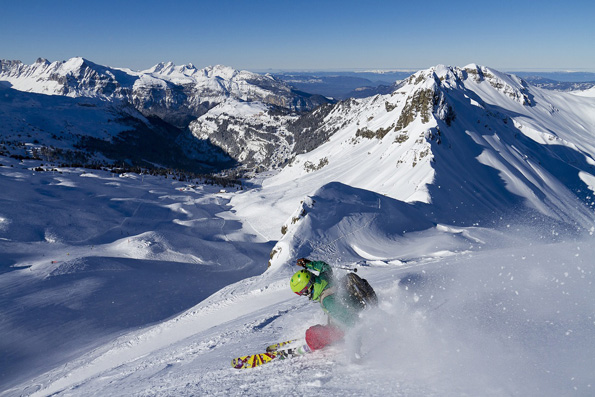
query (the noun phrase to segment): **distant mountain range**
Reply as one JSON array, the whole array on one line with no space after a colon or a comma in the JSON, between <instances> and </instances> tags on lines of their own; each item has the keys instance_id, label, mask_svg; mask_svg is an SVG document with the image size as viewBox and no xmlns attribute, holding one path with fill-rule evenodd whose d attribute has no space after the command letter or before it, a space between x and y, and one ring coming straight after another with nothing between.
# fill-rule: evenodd
<instances>
[{"instance_id":1,"label":"distant mountain range","mask_svg":"<svg viewBox=\"0 0 595 397\"><path fill-rule=\"evenodd\" d=\"M371 71L349 72L344 71L328 72L271 72L272 75L301 91L318 94L341 100L352 98L362 98L379 94L387 94L395 90L395 85L418 70L403 70L401 71ZM583 72L511 72L533 85L543 88L562 91L585 90L595 86L595 73Z\"/></svg>"},{"instance_id":2,"label":"distant mountain range","mask_svg":"<svg viewBox=\"0 0 595 397\"><path fill-rule=\"evenodd\" d=\"M535 86L546 89L560 91L578 91L587 90L595 86L595 74L592 75L590 81L560 81L540 76L532 75L528 75L523 77L526 81Z\"/></svg>"},{"instance_id":3,"label":"distant mountain range","mask_svg":"<svg viewBox=\"0 0 595 397\"><path fill-rule=\"evenodd\" d=\"M293 111L303 111L310 110L329 101L319 96L296 92L287 85L269 75L265 76L245 71L239 71L221 65L199 69L191 65L176 66L171 63L161 63L148 70L138 72L101 66L83 58L73 58L67 61L51 63L44 59L38 59L33 65L25 65L18 61L0 61L0 79L9 82L17 90L42 94L75 97L90 97L113 101L123 101L131 104L146 116L156 116L178 127L186 127L190 121L204 114L211 108L229 98L247 102L261 102Z\"/></svg>"},{"instance_id":4,"label":"distant mountain range","mask_svg":"<svg viewBox=\"0 0 595 397\"><path fill-rule=\"evenodd\" d=\"M50 62L42 58L30 66L17 61L0 61L0 80L5 95L2 101L4 152L23 152L23 141L29 140L29 149L36 146L51 147L55 158L76 159L84 162L105 160L126 161L130 164L146 166L154 165L203 171L212 171L234 166L242 161L253 167L254 162L243 160L254 158L254 154L232 157L207 141L192 136L188 128L190 123L211 111L218 112L218 107L239 104L252 108L251 112L274 114L279 117L306 112L333 101L322 96L298 92L285 83L269 75L262 75L221 66L198 69L192 65L176 66L171 63L161 63L148 70L139 72L102 66L82 58L74 58L63 62ZM261 147L244 148L251 153L261 151ZM263 165L269 166L266 158Z\"/></svg>"},{"instance_id":5,"label":"distant mountain range","mask_svg":"<svg viewBox=\"0 0 595 397\"><path fill-rule=\"evenodd\" d=\"M466 211L491 213L522 206L561 221L572 219L584 226L590 222L595 186L595 89L568 93L541 89L520 78L481 66L450 67L439 66L415 73L388 86L387 93L337 102L322 95L308 94L290 86L306 77L261 75L220 66L198 69L191 65L160 64L142 73L100 66L81 58L51 63L42 59L30 66L14 61L2 61L0 79L1 154L37 157L46 160L68 160L72 163L113 162L134 165L170 167L209 172L238 168L248 172L282 169L271 183L315 179L322 183L335 181L385 194L403 201L438 203L432 208L450 216L449 222L465 222ZM579 200L588 206L575 205Z\"/></svg>"},{"instance_id":6,"label":"distant mountain range","mask_svg":"<svg viewBox=\"0 0 595 397\"><path fill-rule=\"evenodd\" d=\"M340 100L351 98L361 98L378 94L388 94L394 90L396 83L410 76L415 70L407 71L373 72L284 72L272 73L272 75L301 91L318 94L333 98Z\"/></svg>"},{"instance_id":7,"label":"distant mountain range","mask_svg":"<svg viewBox=\"0 0 595 397\"><path fill-rule=\"evenodd\" d=\"M595 73L591 72L563 71L546 72L540 71L510 71L509 73L513 74L526 79L536 77L547 79L559 82L580 83L588 82L595 83Z\"/></svg>"}]
</instances>

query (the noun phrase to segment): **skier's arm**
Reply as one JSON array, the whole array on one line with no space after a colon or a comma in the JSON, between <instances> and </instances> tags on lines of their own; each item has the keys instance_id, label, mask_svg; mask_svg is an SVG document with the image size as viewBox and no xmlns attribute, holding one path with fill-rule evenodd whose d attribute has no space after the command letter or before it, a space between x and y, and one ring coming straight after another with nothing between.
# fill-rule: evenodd
<instances>
[{"instance_id":1,"label":"skier's arm","mask_svg":"<svg viewBox=\"0 0 595 397\"><path fill-rule=\"evenodd\" d=\"M320 272L319 273L327 272L332 273L332 269L330 265L323 261L310 261L305 264L305 268L313 270Z\"/></svg>"}]
</instances>

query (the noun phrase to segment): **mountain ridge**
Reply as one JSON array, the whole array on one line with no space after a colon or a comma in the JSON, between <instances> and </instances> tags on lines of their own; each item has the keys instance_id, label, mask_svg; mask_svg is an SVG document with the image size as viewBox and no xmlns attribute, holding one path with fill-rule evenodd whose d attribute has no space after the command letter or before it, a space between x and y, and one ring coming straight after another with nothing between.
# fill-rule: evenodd
<instances>
[{"instance_id":1,"label":"mountain ridge","mask_svg":"<svg viewBox=\"0 0 595 397\"><path fill-rule=\"evenodd\" d=\"M319 96L303 96L270 76L263 76L247 71L238 71L227 66L217 65L198 70L192 65L175 66L172 62L158 64L149 70L135 72L128 69L113 68L96 64L80 56L66 61L51 62L40 58L34 65L25 65L19 61L0 61L0 79L10 82L14 88L23 91L53 95L62 95L74 97L94 97L111 101L125 101L131 103L146 116L158 116L179 127L185 128L190 120L203 114L212 107L228 98L245 101L258 101L284 107L291 111L301 111L310 110L317 106L319 101L328 102ZM181 111L186 117L168 117L169 112L174 114Z\"/></svg>"},{"instance_id":2,"label":"mountain ridge","mask_svg":"<svg viewBox=\"0 0 595 397\"><path fill-rule=\"evenodd\" d=\"M507 214L529 210L528 218L543 216L572 228L591 228L593 223L593 201L595 162L593 158L595 119L589 111L595 104L592 98L586 99L574 94L552 92L532 87L523 80L488 68L472 64L461 68L441 66L418 72L405 81L390 95L341 102L333 107L320 124L334 132L326 141L307 153L300 153L276 175L265 181L263 188L277 195L279 201L300 200L296 195L290 199L289 187L312 184L319 186L335 181L351 186L370 190L427 208L437 222L471 225L478 222L491 222ZM280 216L289 217L293 209L279 204ZM267 230L279 237L279 231Z\"/></svg>"},{"instance_id":3,"label":"mountain ridge","mask_svg":"<svg viewBox=\"0 0 595 397\"><path fill-rule=\"evenodd\" d=\"M131 104L145 117L157 116L165 120L184 119L189 126L181 145L195 140L211 145L248 171L280 170L279 174L266 182L270 186L317 177L322 182L337 181L386 194L399 200L432 204L444 214L452 214L448 221L472 222L464 215L470 207L478 206L491 216L508 208L527 207L559 221L574 220L586 227L592 219L591 200L595 178L594 140L595 118L591 111L594 100L592 96L548 91L533 87L521 78L475 64L458 67L441 65L416 72L396 85L392 93L357 99L353 98L300 113L295 110L316 107L307 95L298 96L292 88L269 75L263 76L221 65L198 69L191 65L176 66L172 63L162 63L146 71L137 73L98 66L81 57L60 63L41 60L29 69L18 63L2 61L2 77L11 84L32 84L36 76L55 76L34 87L59 88L63 96L89 95L101 100L118 98L125 91L124 82L135 91ZM193 107L195 114L188 114L188 107ZM26 77L19 81L17 73ZM483 186L485 179L493 182Z\"/></svg>"},{"instance_id":4,"label":"mountain ridge","mask_svg":"<svg viewBox=\"0 0 595 397\"><path fill-rule=\"evenodd\" d=\"M116 108L123 109L131 105L145 118L156 117L181 130L174 134L187 136L179 143L188 155L189 160L195 159L199 161L212 163L212 158L221 157L218 152L225 152L226 148L219 148L204 140L194 137L187 128L190 123L219 105L230 107L225 103L242 104L243 108L255 107L260 112L288 115L306 111L330 101L322 97L298 92L270 76L262 76L246 71L239 71L223 65L216 65L198 70L192 65L175 66L172 62L158 64L147 71L133 72L128 69L119 69L102 66L80 57L60 62L51 62L40 58L34 65L25 65L18 61L0 61L0 80L11 85L13 89L27 93L61 97L98 99L93 106L106 109L107 113ZM73 121L56 122L51 119L51 114L45 115L43 121L36 116L22 122L12 108L10 118L15 117L14 124L19 126L3 133L11 135L17 130L46 130L46 124L77 123ZM236 153L235 161L253 157L262 149L257 147L249 154ZM213 164L215 169L228 168L231 163L228 155L219 165ZM93 131L99 127L89 126L88 136L106 135L101 131ZM105 144L101 144L104 154L114 152ZM71 144L85 147L77 137ZM51 136L60 136L62 131L49 131ZM198 153L192 153L197 144L202 148ZM203 149L210 144L213 154ZM129 159L132 164L140 164L135 159ZM167 166L172 161L156 163ZM93 152L96 147L88 147L87 151ZM114 131L114 138L123 131ZM252 161L248 166L257 165ZM260 156L261 161L268 156Z\"/></svg>"}]
</instances>

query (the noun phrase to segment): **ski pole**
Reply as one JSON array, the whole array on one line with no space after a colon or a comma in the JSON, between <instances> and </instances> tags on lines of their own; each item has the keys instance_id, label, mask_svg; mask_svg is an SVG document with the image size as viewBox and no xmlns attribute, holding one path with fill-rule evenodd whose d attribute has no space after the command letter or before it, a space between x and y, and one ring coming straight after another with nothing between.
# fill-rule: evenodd
<instances>
[{"instance_id":1,"label":"ski pole","mask_svg":"<svg viewBox=\"0 0 595 397\"><path fill-rule=\"evenodd\" d=\"M357 272L357 267L354 267L352 268L344 266L337 265L332 267L334 267L334 268L346 270L350 271Z\"/></svg>"}]
</instances>

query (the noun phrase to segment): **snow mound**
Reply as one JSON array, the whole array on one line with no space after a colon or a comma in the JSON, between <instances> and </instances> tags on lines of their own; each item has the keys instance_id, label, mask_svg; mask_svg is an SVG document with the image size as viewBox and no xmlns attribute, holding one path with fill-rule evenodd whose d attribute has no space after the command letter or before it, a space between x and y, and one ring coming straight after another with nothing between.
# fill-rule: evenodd
<instances>
[{"instance_id":1,"label":"snow mound","mask_svg":"<svg viewBox=\"0 0 595 397\"><path fill-rule=\"evenodd\" d=\"M433 247L429 247L423 242L424 256L430 257L447 255L463 250L474 242L483 241L484 237L474 237L475 232L438 225L429 219L426 214L414 205L393 199L377 193L352 187L338 182L332 182L323 186L312 195L306 197L282 228L284 234L272 251L269 272L286 272L293 267L295 258L306 257L317 259L332 258L338 264L351 264L363 260L386 264L400 263L420 256L419 243L415 236L422 234L426 236L431 235Z\"/></svg>"}]
</instances>

